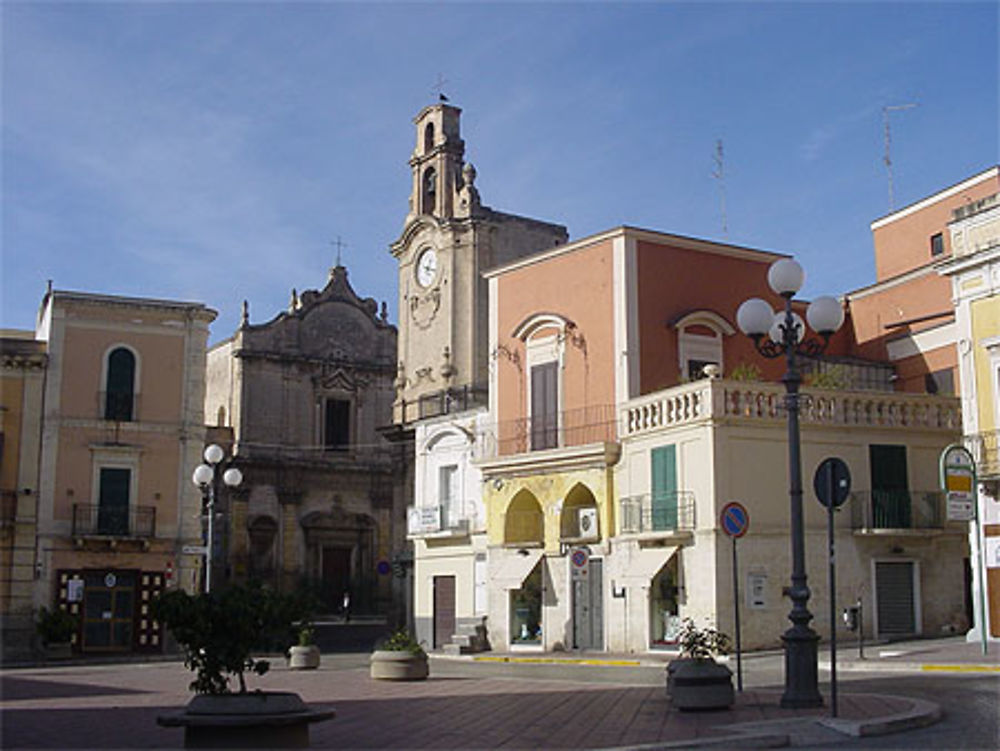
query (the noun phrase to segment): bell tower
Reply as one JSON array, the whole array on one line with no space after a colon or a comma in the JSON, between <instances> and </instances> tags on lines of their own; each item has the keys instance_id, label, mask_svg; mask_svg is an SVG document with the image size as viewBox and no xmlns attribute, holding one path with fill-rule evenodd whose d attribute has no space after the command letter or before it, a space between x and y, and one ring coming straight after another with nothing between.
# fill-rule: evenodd
<instances>
[{"instance_id":1,"label":"bell tower","mask_svg":"<svg viewBox=\"0 0 1000 751\"><path fill-rule=\"evenodd\" d=\"M409 206L401 237L390 246L399 268L399 326L394 422L401 427L418 420L487 403L487 285L481 273L491 267L566 242L567 232L560 226L499 212L481 205L473 166L464 161L465 145L460 133L460 108L441 102L425 107L414 119L416 145L408 163L413 174Z\"/></svg>"},{"instance_id":2,"label":"bell tower","mask_svg":"<svg viewBox=\"0 0 1000 751\"><path fill-rule=\"evenodd\" d=\"M438 104L424 108L414 120L416 133L416 146L410 161L413 180L410 202L410 218L419 215L427 215L442 219L450 219L454 214L457 192L461 189L464 147L459 128L460 109L446 104Z\"/></svg>"}]
</instances>

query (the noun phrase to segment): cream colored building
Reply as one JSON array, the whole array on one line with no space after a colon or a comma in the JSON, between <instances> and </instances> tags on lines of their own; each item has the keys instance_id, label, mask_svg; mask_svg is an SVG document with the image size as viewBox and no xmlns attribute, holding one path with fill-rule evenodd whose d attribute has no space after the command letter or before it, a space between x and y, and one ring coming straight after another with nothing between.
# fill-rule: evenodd
<instances>
[{"instance_id":1,"label":"cream colored building","mask_svg":"<svg viewBox=\"0 0 1000 751\"><path fill-rule=\"evenodd\" d=\"M969 640L981 640L984 630L990 640L1000 639L1000 483L1000 331L1000 195L995 193L957 208L949 225L952 257L939 266L940 273L951 280L955 314L955 323L962 405L964 439L976 462L978 475L978 524L970 525L970 547L972 551L973 598L977 615L975 626L969 633Z\"/></svg>"},{"instance_id":2,"label":"cream colored building","mask_svg":"<svg viewBox=\"0 0 1000 751\"><path fill-rule=\"evenodd\" d=\"M74 649L86 653L162 650L160 627L148 617L149 600L170 585L197 590L202 557L183 554L183 547L201 543L201 495L189 478L200 461L205 437L203 418L205 355L209 324L217 314L202 304L54 290L50 287L41 303L35 337L48 357L42 397L41 442L37 473L33 606L64 606L81 617Z\"/></svg>"}]
</instances>

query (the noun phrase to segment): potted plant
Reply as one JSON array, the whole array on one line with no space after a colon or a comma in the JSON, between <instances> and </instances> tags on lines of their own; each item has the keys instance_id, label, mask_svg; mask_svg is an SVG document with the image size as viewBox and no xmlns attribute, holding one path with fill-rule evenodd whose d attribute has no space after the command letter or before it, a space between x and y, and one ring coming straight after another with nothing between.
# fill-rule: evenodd
<instances>
[{"instance_id":1,"label":"potted plant","mask_svg":"<svg viewBox=\"0 0 1000 751\"><path fill-rule=\"evenodd\" d=\"M246 673L262 676L269 671L269 661L251 656L255 650L280 650L294 632L292 624L303 617L303 605L299 598L281 594L252 583L246 586L233 586L220 592L192 595L178 589L162 595L152 603L152 616L167 627L184 650L186 666L196 673L190 687L196 694L183 711L160 716L156 719L161 726L185 728L185 746L190 747L308 747L308 723L332 718L333 710L311 710L296 693L247 691ZM235 677L238 691L231 691L231 682Z\"/></svg>"},{"instance_id":2,"label":"potted plant","mask_svg":"<svg viewBox=\"0 0 1000 751\"><path fill-rule=\"evenodd\" d=\"M57 607L51 610L43 606L39 609L35 624L37 633L46 656L51 659L66 659L72 656L72 640L78 629L78 618L64 609Z\"/></svg>"},{"instance_id":3,"label":"potted plant","mask_svg":"<svg viewBox=\"0 0 1000 751\"><path fill-rule=\"evenodd\" d=\"M731 645L730 637L712 627L700 627L690 618L686 618L682 623L678 636L681 657L670 662L667 668L667 693L674 706L680 709L716 709L730 707L735 699L732 683L732 673L729 668L716 662L716 658L729 653Z\"/></svg>"},{"instance_id":4,"label":"potted plant","mask_svg":"<svg viewBox=\"0 0 1000 751\"><path fill-rule=\"evenodd\" d=\"M304 622L299 626L298 635L298 643L289 648L288 652L289 668L298 670L305 669L315 669L319 667L321 652L314 642L315 629L311 623Z\"/></svg>"},{"instance_id":5,"label":"potted plant","mask_svg":"<svg viewBox=\"0 0 1000 751\"><path fill-rule=\"evenodd\" d=\"M407 629L399 629L387 639L377 645L370 658L370 674L373 679L404 681L425 680L429 673L427 653Z\"/></svg>"}]
</instances>

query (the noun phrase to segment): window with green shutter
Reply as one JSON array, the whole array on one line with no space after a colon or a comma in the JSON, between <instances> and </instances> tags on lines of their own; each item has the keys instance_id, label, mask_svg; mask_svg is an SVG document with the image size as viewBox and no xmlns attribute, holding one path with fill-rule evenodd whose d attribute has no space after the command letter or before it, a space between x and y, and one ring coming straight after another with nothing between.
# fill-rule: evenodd
<instances>
[{"instance_id":1,"label":"window with green shutter","mask_svg":"<svg viewBox=\"0 0 1000 751\"><path fill-rule=\"evenodd\" d=\"M676 446L672 444L651 450L651 528L656 531L676 529L678 518L677 491Z\"/></svg>"}]
</instances>

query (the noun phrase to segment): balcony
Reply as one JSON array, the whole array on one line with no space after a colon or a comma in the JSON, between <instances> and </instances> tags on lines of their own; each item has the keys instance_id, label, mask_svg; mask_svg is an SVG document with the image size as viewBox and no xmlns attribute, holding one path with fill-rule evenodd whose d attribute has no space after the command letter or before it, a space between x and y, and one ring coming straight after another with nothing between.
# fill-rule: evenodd
<instances>
[{"instance_id":1,"label":"balcony","mask_svg":"<svg viewBox=\"0 0 1000 751\"><path fill-rule=\"evenodd\" d=\"M126 508L118 508L89 504L73 504L72 536L76 538L90 537L140 539L149 539L155 536L156 507L138 506Z\"/></svg>"},{"instance_id":2,"label":"balcony","mask_svg":"<svg viewBox=\"0 0 1000 751\"><path fill-rule=\"evenodd\" d=\"M851 493L850 497L852 528L855 532L871 533L930 530L944 530L950 526L947 520L945 494L940 491L863 491ZM961 529L960 523L955 522L956 529Z\"/></svg>"},{"instance_id":3,"label":"balcony","mask_svg":"<svg viewBox=\"0 0 1000 751\"><path fill-rule=\"evenodd\" d=\"M741 382L718 379L702 379L692 383L670 388L629 401L621 409L621 435L624 439L705 421L740 421L783 424L787 418L784 405L785 389L781 385L762 382ZM864 391L847 391L804 388L800 398L800 422L804 428L811 426L854 427L907 430L913 429L955 431L961 430L960 400L951 397Z\"/></svg>"},{"instance_id":4,"label":"balcony","mask_svg":"<svg viewBox=\"0 0 1000 751\"><path fill-rule=\"evenodd\" d=\"M470 532L484 529L484 520L480 505L470 501L425 506L410 506L407 510L407 537L461 537L468 536Z\"/></svg>"},{"instance_id":5,"label":"balcony","mask_svg":"<svg viewBox=\"0 0 1000 751\"><path fill-rule=\"evenodd\" d=\"M995 479L1000 477L1000 431L995 430L964 436L964 443L971 453L976 464L977 478L982 479Z\"/></svg>"},{"instance_id":6,"label":"balcony","mask_svg":"<svg viewBox=\"0 0 1000 751\"><path fill-rule=\"evenodd\" d=\"M673 493L637 495L621 498L619 502L619 527L621 535L660 536L669 536L676 533L691 533L696 527L696 509L695 496L692 491L678 491Z\"/></svg>"},{"instance_id":7,"label":"balcony","mask_svg":"<svg viewBox=\"0 0 1000 751\"><path fill-rule=\"evenodd\" d=\"M552 415L534 419L529 417L500 422L485 429L480 443L482 454L477 458L486 459L552 449L617 441L616 409L611 405L599 405L572 410L568 410Z\"/></svg>"}]
</instances>

